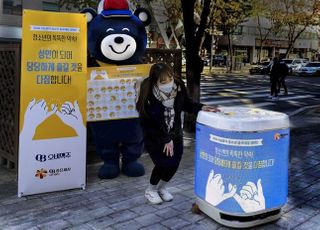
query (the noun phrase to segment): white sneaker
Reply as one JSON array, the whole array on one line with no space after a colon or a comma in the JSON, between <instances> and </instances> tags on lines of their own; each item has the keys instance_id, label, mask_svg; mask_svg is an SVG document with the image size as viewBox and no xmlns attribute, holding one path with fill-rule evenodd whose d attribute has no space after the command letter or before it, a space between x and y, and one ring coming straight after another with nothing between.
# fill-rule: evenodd
<instances>
[{"instance_id":1,"label":"white sneaker","mask_svg":"<svg viewBox=\"0 0 320 230\"><path fill-rule=\"evenodd\" d=\"M269 95L268 98L271 99L274 97L271 95Z\"/></svg>"},{"instance_id":2,"label":"white sneaker","mask_svg":"<svg viewBox=\"0 0 320 230\"><path fill-rule=\"evenodd\" d=\"M279 97L272 97L272 99L270 100L275 101L279 101Z\"/></svg>"},{"instance_id":3,"label":"white sneaker","mask_svg":"<svg viewBox=\"0 0 320 230\"><path fill-rule=\"evenodd\" d=\"M161 189L160 188L158 192L163 201L168 202L173 200L173 198L172 194L169 193L168 190L167 190L164 188Z\"/></svg>"},{"instance_id":4,"label":"white sneaker","mask_svg":"<svg viewBox=\"0 0 320 230\"><path fill-rule=\"evenodd\" d=\"M148 188L147 190L146 188L145 195L146 199L152 204L161 204L163 201L156 190L152 190Z\"/></svg>"}]
</instances>

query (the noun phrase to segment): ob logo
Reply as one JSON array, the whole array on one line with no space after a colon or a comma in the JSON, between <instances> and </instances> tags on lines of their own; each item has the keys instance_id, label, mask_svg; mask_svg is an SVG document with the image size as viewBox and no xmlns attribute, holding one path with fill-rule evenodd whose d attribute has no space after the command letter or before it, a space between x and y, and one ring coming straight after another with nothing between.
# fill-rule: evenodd
<instances>
[{"instance_id":1,"label":"ob logo","mask_svg":"<svg viewBox=\"0 0 320 230\"><path fill-rule=\"evenodd\" d=\"M40 162L45 162L47 159L46 155L39 154L37 155L36 155L35 159Z\"/></svg>"}]
</instances>

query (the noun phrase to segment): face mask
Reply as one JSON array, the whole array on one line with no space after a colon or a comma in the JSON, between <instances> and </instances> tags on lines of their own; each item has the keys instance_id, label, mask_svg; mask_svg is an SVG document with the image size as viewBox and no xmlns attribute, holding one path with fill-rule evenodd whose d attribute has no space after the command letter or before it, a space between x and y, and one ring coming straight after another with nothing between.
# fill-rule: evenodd
<instances>
[{"instance_id":1,"label":"face mask","mask_svg":"<svg viewBox=\"0 0 320 230\"><path fill-rule=\"evenodd\" d=\"M171 92L173 87L174 81L172 80L171 82L164 84L162 84L158 82L158 86L161 91L166 93L170 93Z\"/></svg>"}]
</instances>

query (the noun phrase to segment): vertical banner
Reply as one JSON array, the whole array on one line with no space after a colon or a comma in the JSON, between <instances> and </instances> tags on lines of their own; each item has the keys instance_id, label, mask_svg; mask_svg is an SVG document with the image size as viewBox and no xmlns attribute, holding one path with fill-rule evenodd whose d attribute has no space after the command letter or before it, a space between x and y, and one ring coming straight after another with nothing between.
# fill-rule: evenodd
<instances>
[{"instance_id":1,"label":"vertical banner","mask_svg":"<svg viewBox=\"0 0 320 230\"><path fill-rule=\"evenodd\" d=\"M85 187L86 167L86 58L87 43L86 38L86 29L87 23L85 15L70 13L55 13L38 11L24 10L23 15L21 81L20 112L19 159L18 176L18 197L27 195L76 188Z\"/></svg>"}]
</instances>

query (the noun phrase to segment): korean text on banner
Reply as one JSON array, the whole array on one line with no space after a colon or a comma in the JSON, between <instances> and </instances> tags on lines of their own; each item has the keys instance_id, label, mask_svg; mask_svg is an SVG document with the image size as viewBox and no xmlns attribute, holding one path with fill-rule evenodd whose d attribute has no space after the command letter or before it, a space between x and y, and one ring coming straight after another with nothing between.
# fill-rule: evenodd
<instances>
[{"instance_id":1,"label":"korean text on banner","mask_svg":"<svg viewBox=\"0 0 320 230\"><path fill-rule=\"evenodd\" d=\"M85 187L86 163L86 74L87 70L86 55L87 46L86 35L86 16L82 14L66 13L58 13L24 10L23 15L22 42L21 85L20 108L19 164L18 173L18 197L33 194Z\"/></svg>"}]
</instances>

